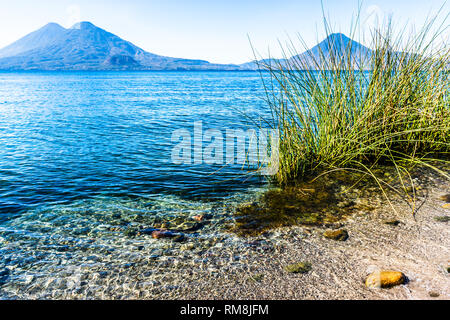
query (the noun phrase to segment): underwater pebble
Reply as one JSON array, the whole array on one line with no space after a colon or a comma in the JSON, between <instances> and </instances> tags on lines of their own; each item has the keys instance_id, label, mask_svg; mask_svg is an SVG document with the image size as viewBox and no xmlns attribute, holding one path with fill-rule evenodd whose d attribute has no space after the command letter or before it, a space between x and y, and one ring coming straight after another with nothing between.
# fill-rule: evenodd
<instances>
[{"instance_id":1,"label":"underwater pebble","mask_svg":"<svg viewBox=\"0 0 450 320\"><path fill-rule=\"evenodd\" d=\"M173 238L175 235L175 234L169 231L163 231L159 230L157 231L153 231L152 234L151 233L153 239L169 238Z\"/></svg>"},{"instance_id":2,"label":"underwater pebble","mask_svg":"<svg viewBox=\"0 0 450 320\"><path fill-rule=\"evenodd\" d=\"M192 243L188 243L190 244L185 244L180 247L181 252L182 251L186 251L191 250L195 248L195 245Z\"/></svg>"}]
</instances>

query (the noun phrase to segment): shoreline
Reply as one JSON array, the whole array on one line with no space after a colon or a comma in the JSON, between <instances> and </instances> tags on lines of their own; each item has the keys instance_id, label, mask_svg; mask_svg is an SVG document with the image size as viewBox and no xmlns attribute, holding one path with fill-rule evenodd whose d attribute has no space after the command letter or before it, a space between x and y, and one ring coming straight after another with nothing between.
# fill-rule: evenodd
<instances>
[{"instance_id":1,"label":"shoreline","mask_svg":"<svg viewBox=\"0 0 450 320\"><path fill-rule=\"evenodd\" d=\"M450 276L447 269L450 265L450 230L447 222L435 220L436 217L450 217L450 209L443 208L444 202L438 198L450 192L450 187L445 179L422 171L417 182L421 187L418 197L418 210L414 216L406 203L397 197L392 203L398 211L395 213L380 192L355 200L358 206L342 220L323 226L294 225L269 230L259 235L244 237L228 231L225 221L233 222L233 208L225 203L201 211L214 213L214 218L206 222L203 230L189 234L180 242L167 238L154 238L146 233L128 238L125 229L117 228L103 241L88 238L80 245L66 245L54 248L55 262L48 266L38 260L34 266L16 266L6 275L9 280L0 287L1 299L167 299L171 300L180 299L205 300L216 299L273 299L277 300L306 299L450 299ZM409 280L407 284L388 289L369 289L364 286L364 280L368 274L378 270L393 270L403 272ZM330 229L346 229L350 237L345 241L337 241L324 238L323 233ZM311 270L305 274L292 274L285 271L285 267L300 262L311 263ZM194 223L193 217L186 216L183 224ZM399 220L399 225L385 224L391 219ZM367 207L376 207L368 212Z\"/></svg>"}]
</instances>

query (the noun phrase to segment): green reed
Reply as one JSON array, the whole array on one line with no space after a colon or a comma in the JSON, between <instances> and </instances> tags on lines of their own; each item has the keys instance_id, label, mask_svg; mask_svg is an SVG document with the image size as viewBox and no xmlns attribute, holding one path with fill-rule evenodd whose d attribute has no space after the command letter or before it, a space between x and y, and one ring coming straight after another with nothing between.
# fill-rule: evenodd
<instances>
[{"instance_id":1,"label":"green reed","mask_svg":"<svg viewBox=\"0 0 450 320\"><path fill-rule=\"evenodd\" d=\"M269 72L270 77L264 81L268 102L271 108L273 119L269 120L271 126L279 130L279 170L275 179L281 184L288 184L299 179L315 177L337 170L355 171L373 176L381 187L385 186L384 182L372 172L380 164L394 165L403 186L405 177L409 177L410 168L417 165L424 165L439 171L438 161L448 162L450 147L449 69L450 49L444 45L437 45L442 39L445 24L436 26L436 17L427 22L424 28L406 39L405 34L395 34L391 22L371 33L371 52L358 56L352 55L352 43L341 50L320 50L319 57L309 54L299 56L292 42L282 48L286 58L279 60L267 60L259 64L260 70ZM327 35L332 34L327 27ZM440 172L448 177L448 173Z\"/></svg>"}]
</instances>

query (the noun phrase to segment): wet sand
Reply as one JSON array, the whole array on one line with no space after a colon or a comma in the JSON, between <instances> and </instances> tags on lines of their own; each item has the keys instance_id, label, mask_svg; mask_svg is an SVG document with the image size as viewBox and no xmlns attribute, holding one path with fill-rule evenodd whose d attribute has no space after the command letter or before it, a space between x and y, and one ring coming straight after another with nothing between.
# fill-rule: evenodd
<instances>
[{"instance_id":1,"label":"wet sand","mask_svg":"<svg viewBox=\"0 0 450 320\"><path fill-rule=\"evenodd\" d=\"M444 202L439 197L450 192L450 188L444 179L434 178L430 181L436 186L425 189L417 203L419 207L414 217L409 206L399 200L393 202L397 213L381 198L373 199L376 209L370 213L359 212L340 224L349 232L349 239L343 242L325 239L322 234L325 228L288 227L274 231L249 248L253 253L247 256L247 268L230 272L222 269L221 276L215 276L211 273L202 272L188 280L189 284L177 292L174 298L201 299L400 299L450 299L450 275L447 269L450 265L450 230L448 222L437 221L435 217L450 216L450 210L443 208ZM365 287L364 280L369 273L377 270L395 270L403 272L408 277L408 283L389 289L369 289ZM286 265L306 261L312 263L312 270L306 274L290 274L283 270ZM386 220L397 219L401 223L396 226L385 224ZM257 239L249 239L250 244Z\"/></svg>"}]
</instances>

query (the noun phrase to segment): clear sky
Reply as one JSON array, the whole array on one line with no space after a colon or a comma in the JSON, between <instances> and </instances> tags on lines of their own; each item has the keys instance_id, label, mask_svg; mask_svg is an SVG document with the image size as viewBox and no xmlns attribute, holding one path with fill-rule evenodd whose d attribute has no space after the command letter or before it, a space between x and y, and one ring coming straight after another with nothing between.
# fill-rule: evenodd
<instances>
[{"instance_id":1,"label":"clear sky","mask_svg":"<svg viewBox=\"0 0 450 320\"><path fill-rule=\"evenodd\" d=\"M131 0L124 1L116 0L0 0L0 47L3 47L50 22L56 22L67 28L80 20L89 21L133 43L150 52L166 56L199 59L220 63L240 63L252 60L253 56L247 35L251 38L253 46L263 55L270 49L273 57L281 56L277 41L285 41L288 35L295 37L298 32L309 46L313 45L324 37L321 5L320 1L286 0ZM422 25L428 14L436 11L444 4L444 0L367 0L362 2L362 21L365 27L372 25L376 19L392 15L399 26L409 22L416 25ZM324 0L325 11L331 19L334 30L348 34L352 19L358 8L358 0ZM449 1L444 6L443 15L448 14L450 10Z\"/></svg>"}]
</instances>

